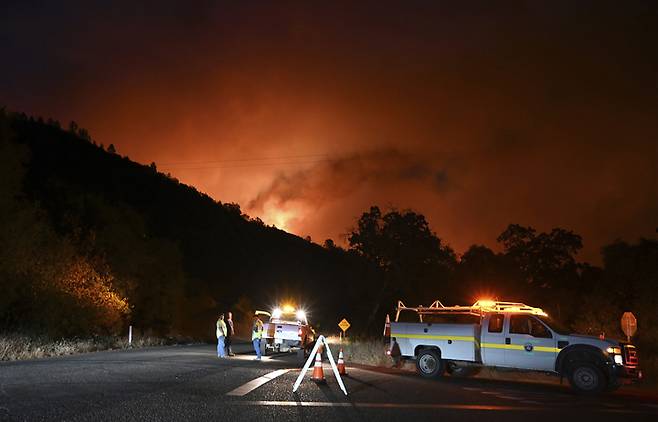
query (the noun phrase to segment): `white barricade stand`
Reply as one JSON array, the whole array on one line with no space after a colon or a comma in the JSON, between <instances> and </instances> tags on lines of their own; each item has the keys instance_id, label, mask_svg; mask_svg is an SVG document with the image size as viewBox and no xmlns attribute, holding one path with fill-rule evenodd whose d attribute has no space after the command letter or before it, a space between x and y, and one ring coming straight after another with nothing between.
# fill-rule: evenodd
<instances>
[{"instance_id":1,"label":"white barricade stand","mask_svg":"<svg viewBox=\"0 0 658 422\"><path fill-rule=\"evenodd\" d=\"M320 344L324 344L333 372L336 378L341 389L345 395L348 395L347 391L344 385L339 373L328 344L324 336L320 335L316 341L316 343L309 356L309 357L301 371L293 387L293 392L296 392L312 362L314 361L315 356L318 352Z\"/></svg>"}]
</instances>

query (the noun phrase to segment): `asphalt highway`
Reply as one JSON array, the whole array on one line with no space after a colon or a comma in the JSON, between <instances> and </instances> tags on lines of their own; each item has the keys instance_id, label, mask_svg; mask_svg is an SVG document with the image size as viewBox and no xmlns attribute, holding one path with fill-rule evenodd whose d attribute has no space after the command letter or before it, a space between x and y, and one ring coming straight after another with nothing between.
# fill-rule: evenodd
<instances>
[{"instance_id":1,"label":"asphalt highway","mask_svg":"<svg viewBox=\"0 0 658 422\"><path fill-rule=\"evenodd\" d=\"M348 366L348 376L344 379L349 395L344 397L325 360L326 386L311 382L309 371L296 394L291 391L302 365L296 355L282 354L264 358L261 362L254 361L248 343L236 346L238 356L220 361L211 345L176 346L133 350L103 352L39 360L0 363L0 421L167 421L172 420L281 421L292 420L311 421L338 420L342 421L431 419L436 420L539 421L604 420L658 420L658 398L647 395L642 396L621 391L594 397L582 397L571 392L566 386L474 379L443 378L427 380L413 374L390 370L373 370Z\"/></svg>"}]
</instances>

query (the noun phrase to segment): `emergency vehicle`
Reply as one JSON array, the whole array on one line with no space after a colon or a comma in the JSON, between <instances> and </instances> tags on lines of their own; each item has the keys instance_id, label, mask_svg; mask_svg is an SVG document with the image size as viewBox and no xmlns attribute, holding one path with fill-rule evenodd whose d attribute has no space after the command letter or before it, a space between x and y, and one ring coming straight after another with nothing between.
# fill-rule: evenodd
<instances>
[{"instance_id":1,"label":"emergency vehicle","mask_svg":"<svg viewBox=\"0 0 658 422\"><path fill-rule=\"evenodd\" d=\"M308 322L305 310L295 308L289 304L284 306L275 308L272 312L258 311L256 313L267 317L268 321L264 322L263 335L261 342L261 354L288 352L295 350L299 352L302 356L313 346L315 339L315 332Z\"/></svg>"},{"instance_id":2,"label":"emergency vehicle","mask_svg":"<svg viewBox=\"0 0 658 422\"><path fill-rule=\"evenodd\" d=\"M573 334L547 315L541 308L532 307L522 303L481 300L470 306L444 306L438 299L428 307L407 307L399 300L394 321L390 325L390 338L397 341L403 358L415 360L418 371L424 377L441 376L446 371L455 376L465 376L475 374L482 367L495 367L551 373L567 378L574 389L583 393L596 393L615 390L621 385L642 378L636 348L630 343L609 339Z\"/></svg>"}]
</instances>

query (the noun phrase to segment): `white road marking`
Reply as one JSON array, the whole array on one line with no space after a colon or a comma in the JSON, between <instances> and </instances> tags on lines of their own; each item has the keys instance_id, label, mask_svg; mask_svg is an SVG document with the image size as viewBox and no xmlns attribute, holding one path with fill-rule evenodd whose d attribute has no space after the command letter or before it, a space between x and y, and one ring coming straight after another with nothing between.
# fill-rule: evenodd
<instances>
[{"instance_id":1,"label":"white road marking","mask_svg":"<svg viewBox=\"0 0 658 422\"><path fill-rule=\"evenodd\" d=\"M314 402L280 401L230 401L224 403L237 405L256 406L278 406L293 407L297 406L306 407L344 407L367 408L430 409L444 409L467 410L498 411L525 410L538 410L534 407L506 406L499 405L449 404L418 404L396 403L379 403L357 402Z\"/></svg>"},{"instance_id":2,"label":"white road marking","mask_svg":"<svg viewBox=\"0 0 658 422\"><path fill-rule=\"evenodd\" d=\"M255 379L246 383L239 387L225 394L231 396L243 396L264 384L288 372L291 369L281 369L269 373Z\"/></svg>"},{"instance_id":3,"label":"white road marking","mask_svg":"<svg viewBox=\"0 0 658 422\"><path fill-rule=\"evenodd\" d=\"M552 408L536 406L517 406L495 405L455 404L430 404L392 403L356 402L313 402L291 401L247 401L231 400L223 403L227 405L254 406L272 406L295 407L317 407L370 408L399 409L444 409L455 410L478 411L539 411L543 412L553 410ZM617 413L640 414L646 414L649 410L644 411L640 410L591 408L591 412L598 413Z\"/></svg>"},{"instance_id":4,"label":"white road marking","mask_svg":"<svg viewBox=\"0 0 658 422\"><path fill-rule=\"evenodd\" d=\"M466 387L462 387L463 390L472 391L482 391L482 389L480 388Z\"/></svg>"},{"instance_id":5,"label":"white road marking","mask_svg":"<svg viewBox=\"0 0 658 422\"><path fill-rule=\"evenodd\" d=\"M519 401L524 399L520 397L519 397L503 395L500 394L496 396L499 398L510 400L517 400Z\"/></svg>"}]
</instances>

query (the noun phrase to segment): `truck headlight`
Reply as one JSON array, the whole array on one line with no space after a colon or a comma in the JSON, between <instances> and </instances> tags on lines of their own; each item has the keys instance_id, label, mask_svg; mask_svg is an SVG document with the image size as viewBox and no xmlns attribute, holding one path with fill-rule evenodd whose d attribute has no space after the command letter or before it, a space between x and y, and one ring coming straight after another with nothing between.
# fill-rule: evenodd
<instances>
[{"instance_id":1,"label":"truck headlight","mask_svg":"<svg viewBox=\"0 0 658 422\"><path fill-rule=\"evenodd\" d=\"M623 359L622 355L618 354L615 354L613 358L615 363L615 364L622 365L623 365Z\"/></svg>"},{"instance_id":2,"label":"truck headlight","mask_svg":"<svg viewBox=\"0 0 658 422\"><path fill-rule=\"evenodd\" d=\"M306 315L304 311L302 310L297 310L296 315L296 316L299 321L303 321L306 317Z\"/></svg>"},{"instance_id":3,"label":"truck headlight","mask_svg":"<svg viewBox=\"0 0 658 422\"><path fill-rule=\"evenodd\" d=\"M279 308L275 308L272 313L272 317L275 318L280 318L282 314L282 310Z\"/></svg>"}]
</instances>

